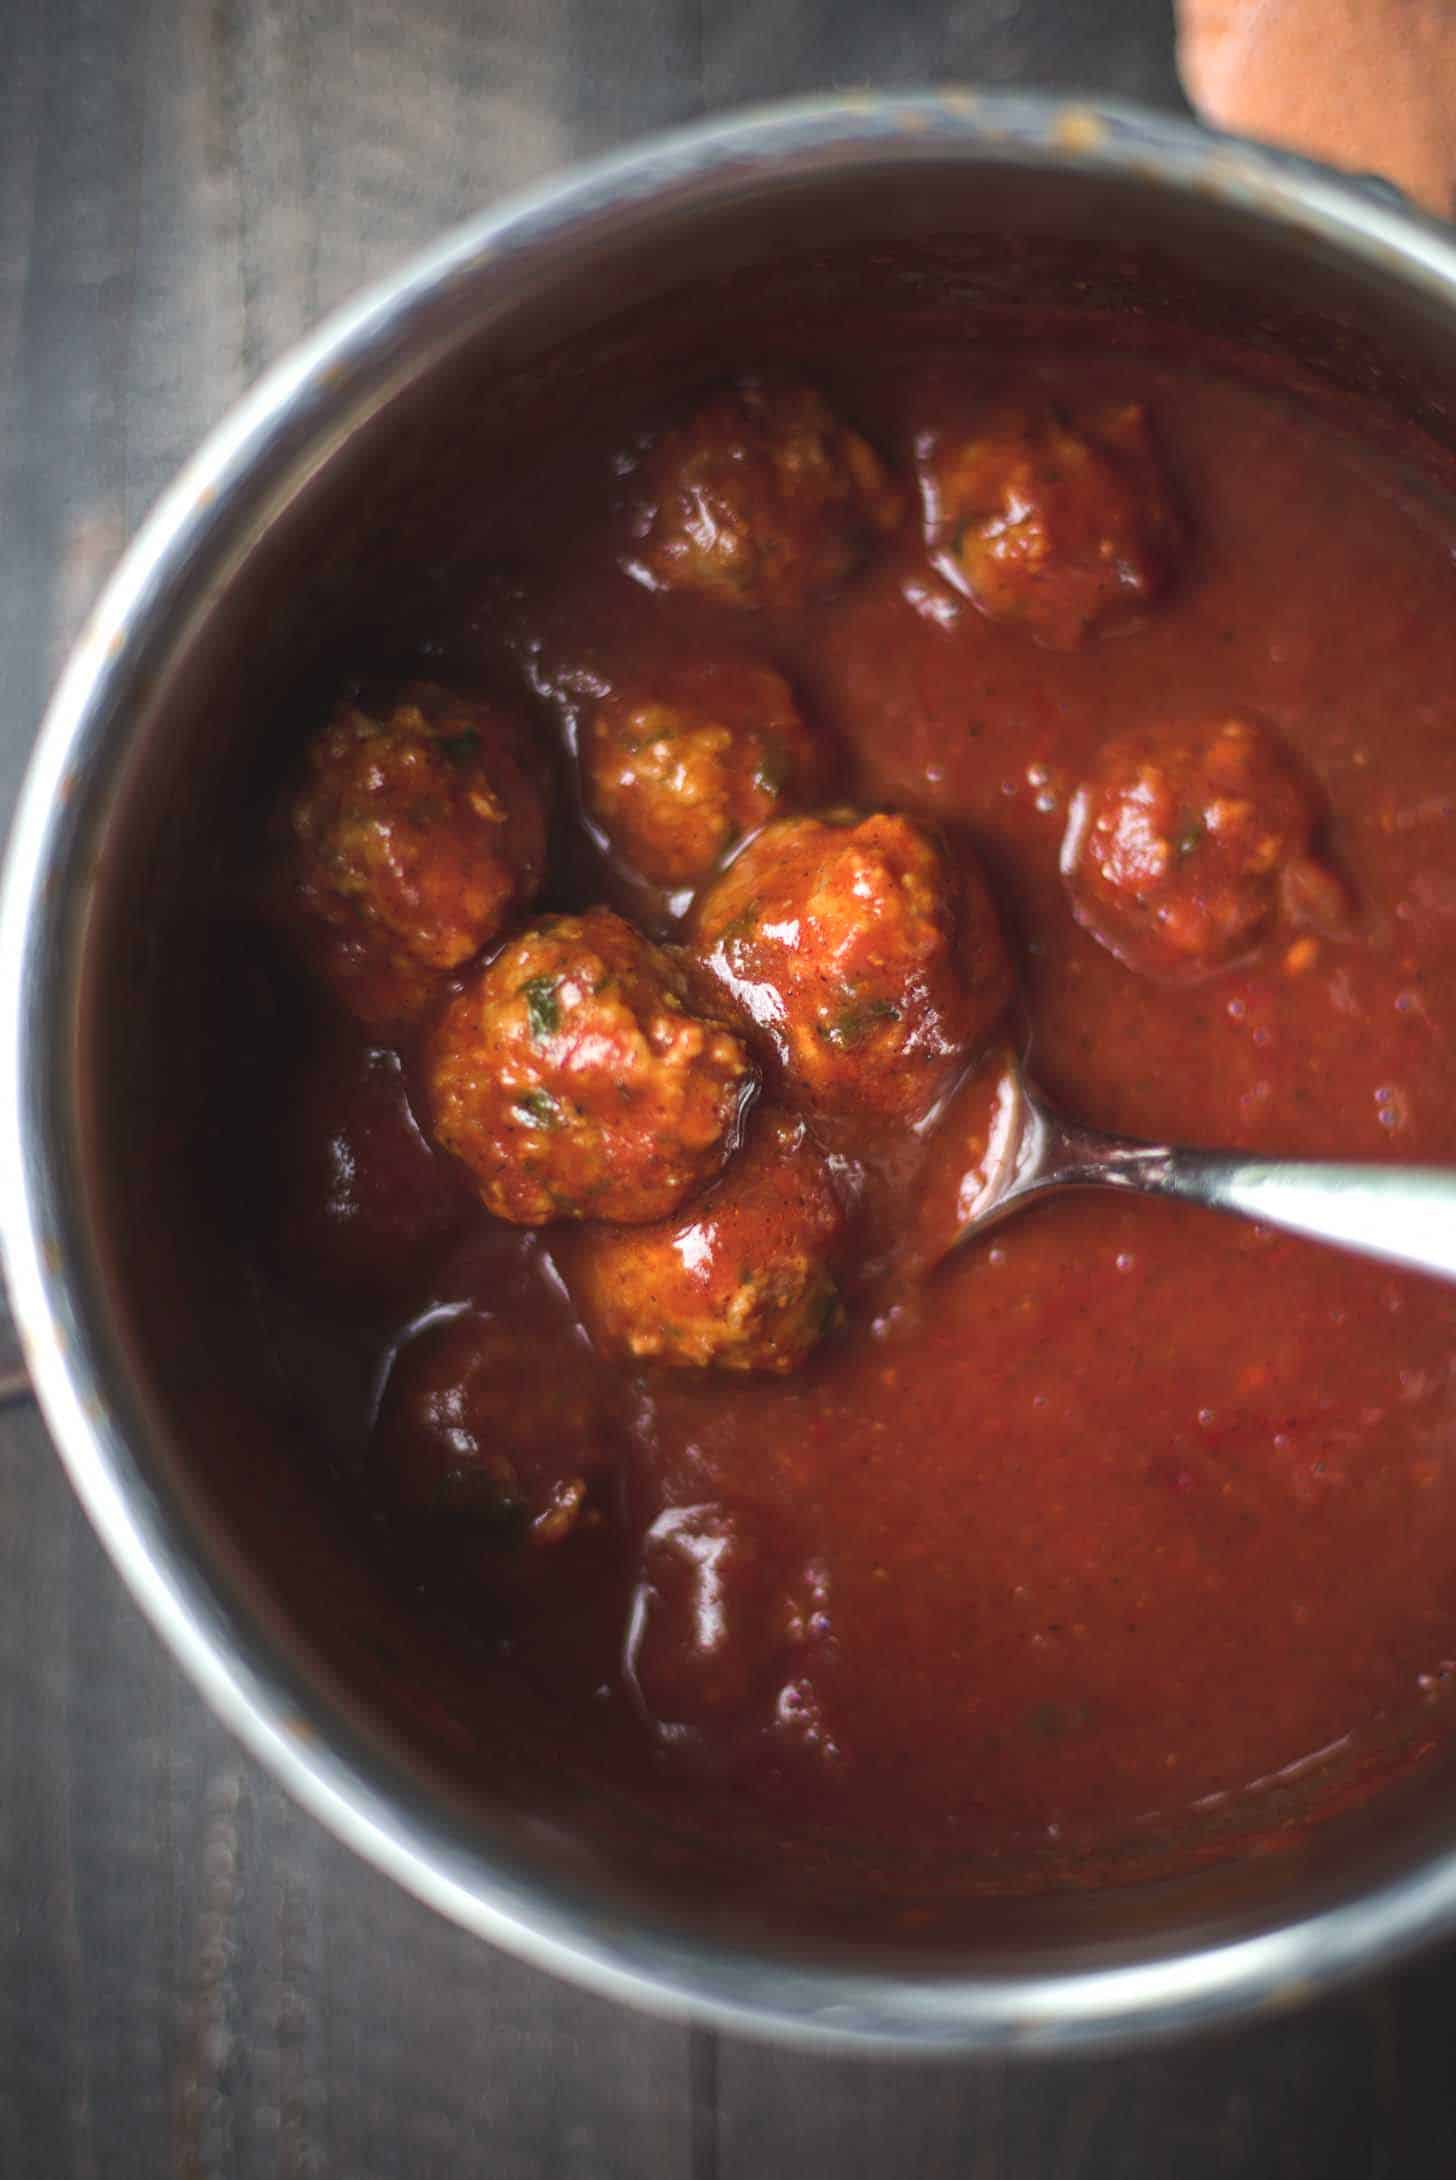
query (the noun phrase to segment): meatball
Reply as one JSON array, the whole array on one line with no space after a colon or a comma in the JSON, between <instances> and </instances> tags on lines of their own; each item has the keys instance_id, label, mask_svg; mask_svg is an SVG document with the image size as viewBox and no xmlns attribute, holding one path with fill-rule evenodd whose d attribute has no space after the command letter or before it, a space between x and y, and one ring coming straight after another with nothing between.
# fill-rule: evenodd
<instances>
[{"instance_id":1,"label":"meatball","mask_svg":"<svg viewBox=\"0 0 1456 2180\"><path fill-rule=\"evenodd\" d=\"M1175 522L1142 407L1131 404L1104 410L1075 429L1056 415L1005 414L976 437L926 436L919 448L928 540L937 568L991 619L1022 623L1038 641L1051 648L1074 648L1092 630L1153 602L1166 586L1175 540Z\"/></svg>"},{"instance_id":2,"label":"meatball","mask_svg":"<svg viewBox=\"0 0 1456 2180\"><path fill-rule=\"evenodd\" d=\"M697 885L741 836L813 793L818 779L817 753L782 676L764 668L727 664L674 669L606 697L589 720L583 752L586 805L624 859L645 879L670 888Z\"/></svg>"},{"instance_id":3,"label":"meatball","mask_svg":"<svg viewBox=\"0 0 1456 2180\"><path fill-rule=\"evenodd\" d=\"M1313 791L1275 735L1253 722L1236 718L1197 727L1173 726L1117 739L1104 746L1092 776L1075 795L1062 852L1063 872L1077 920L1130 967L1166 979L1196 979L1252 951L1283 909L1293 922L1337 923L1344 899L1340 881L1309 854L1316 814Z\"/></svg>"},{"instance_id":4,"label":"meatball","mask_svg":"<svg viewBox=\"0 0 1456 2180\"><path fill-rule=\"evenodd\" d=\"M417 1291L469 1215L470 1200L457 1169L431 1149L415 1123L395 1053L355 1043L352 1034L318 1055L290 1090L277 1139L281 1169L279 1253L284 1270L299 1283L364 1304L395 1302Z\"/></svg>"},{"instance_id":5,"label":"meatball","mask_svg":"<svg viewBox=\"0 0 1456 2180\"><path fill-rule=\"evenodd\" d=\"M857 571L879 539L899 525L903 503L869 444L837 420L817 392L749 382L710 401L684 425L666 432L647 453L639 470L629 516L630 542L625 562L629 572L653 589L688 589L736 606L792 608L836 588Z\"/></svg>"},{"instance_id":6,"label":"meatball","mask_svg":"<svg viewBox=\"0 0 1456 2180\"><path fill-rule=\"evenodd\" d=\"M324 978L364 1025L383 1033L415 1018L448 973L478 953L537 891L545 865L547 817L542 785L522 727L489 704L426 683L413 683L389 705L346 701L308 749L305 780L288 805L289 905L306 949Z\"/></svg>"},{"instance_id":7,"label":"meatball","mask_svg":"<svg viewBox=\"0 0 1456 2180\"><path fill-rule=\"evenodd\" d=\"M826 1160L800 1119L766 1112L758 1117L747 1145L716 1185L679 1217L648 1227L593 1230L583 1236L569 1280L585 1324L605 1352L693 1367L786 1373L798 1367L841 1314L834 1268L846 1225Z\"/></svg>"},{"instance_id":8,"label":"meatball","mask_svg":"<svg viewBox=\"0 0 1456 2180\"><path fill-rule=\"evenodd\" d=\"M754 838L699 900L692 931L707 966L765 1037L778 1062L782 1091L791 1102L823 1114L875 1116L915 1123L932 1108L973 1046L1001 1015L1009 996L1009 968L992 908L980 878L967 863L953 868L933 834L904 815L849 813L777 820Z\"/></svg>"},{"instance_id":9,"label":"meatball","mask_svg":"<svg viewBox=\"0 0 1456 2180\"><path fill-rule=\"evenodd\" d=\"M710 1734L715 1756L732 1761L768 1744L777 1755L831 1766L841 1758L820 1688L829 1683L837 1648L831 1619L829 1573L821 1560L801 1558L783 1532L783 1524L750 1506L709 1503L665 1508L647 1530L626 1638L624 1667L627 1683L648 1724L666 1744L691 1748Z\"/></svg>"},{"instance_id":10,"label":"meatball","mask_svg":"<svg viewBox=\"0 0 1456 2180\"><path fill-rule=\"evenodd\" d=\"M595 1515L615 1454L615 1433L591 1355L581 1341L530 1329L471 1310L427 1325L399 1350L384 1391L373 1449L397 1500L412 1513L460 1515L543 1545L555 1543Z\"/></svg>"},{"instance_id":11,"label":"meatball","mask_svg":"<svg viewBox=\"0 0 1456 2180\"><path fill-rule=\"evenodd\" d=\"M638 1224L666 1216L713 1178L736 1146L743 1113L758 1081L755 1066L741 1038L694 1007L687 963L647 941L615 913L596 907L582 917L549 917L523 932L472 978L445 1011L432 1040L428 1069L435 1138L470 1168L487 1208L517 1225L590 1217Z\"/></svg>"}]
</instances>

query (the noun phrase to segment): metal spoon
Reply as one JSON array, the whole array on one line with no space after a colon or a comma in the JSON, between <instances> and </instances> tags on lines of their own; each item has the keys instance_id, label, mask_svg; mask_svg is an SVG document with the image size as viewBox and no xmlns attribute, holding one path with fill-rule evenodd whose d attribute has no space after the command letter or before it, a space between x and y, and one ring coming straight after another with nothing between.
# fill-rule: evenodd
<instances>
[{"instance_id":1,"label":"metal spoon","mask_svg":"<svg viewBox=\"0 0 1456 2180\"><path fill-rule=\"evenodd\" d=\"M1136 1141L1087 1127L1058 1113L1008 1055L995 1087L983 1156L960 1183L952 1248L980 1236L1026 1204L1062 1189L1106 1188L1172 1198L1229 1212L1385 1261L1456 1279L1456 1169L1281 1159Z\"/></svg>"}]
</instances>

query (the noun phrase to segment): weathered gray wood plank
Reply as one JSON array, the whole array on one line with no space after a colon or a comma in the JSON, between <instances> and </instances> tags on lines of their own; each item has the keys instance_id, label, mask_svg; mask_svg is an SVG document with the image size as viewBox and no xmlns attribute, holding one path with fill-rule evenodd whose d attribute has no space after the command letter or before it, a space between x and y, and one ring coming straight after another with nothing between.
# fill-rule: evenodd
<instances>
[{"instance_id":1,"label":"weathered gray wood plank","mask_svg":"<svg viewBox=\"0 0 1456 2180\"><path fill-rule=\"evenodd\" d=\"M718 2059L719 2180L789 2180L801 2173L833 2173L843 2180L899 2173L961 2175L973 2180L1142 2180L1166 2173L1183 2180L1280 2175L1336 2180L1401 2180L1449 2173L1456 2134L1456 2030L1452 2021L1453 1966L1444 1956L1303 2013L1131 2056L1026 2065L890 2065L792 2056L726 2039Z\"/></svg>"},{"instance_id":2,"label":"weathered gray wood plank","mask_svg":"<svg viewBox=\"0 0 1456 2180\"><path fill-rule=\"evenodd\" d=\"M1442 1959L1298 2020L1143 2058L1046 2070L889 2066L802 2057L650 2022L561 1987L464 1938L353 1861L269 1783L209 1717L120 1591L29 1411L0 1412L0 2180L609 2180L1012 2175L1442 2174L1453 2130L1452 1963ZM570 157L713 106L867 80L1040 80L1168 101L1175 97L1166 0L1076 9L1059 0L723 0L6 0L0 110L0 824L50 676L115 554L185 453L250 380L329 308L493 195Z\"/></svg>"},{"instance_id":3,"label":"weathered gray wood plank","mask_svg":"<svg viewBox=\"0 0 1456 2180\"><path fill-rule=\"evenodd\" d=\"M361 1866L279 1793L204 1712L118 1587L51 1457L34 1411L16 1411L0 1423L0 1532L5 1542L0 1634L0 2172L9 2180L279 2175L281 2180L447 2180L478 2173L494 2180L623 2180L693 2171L687 2034L576 1992L470 1940Z\"/></svg>"},{"instance_id":4,"label":"weathered gray wood plank","mask_svg":"<svg viewBox=\"0 0 1456 2180\"><path fill-rule=\"evenodd\" d=\"M709 107L871 84L912 86L950 81L1068 88L1165 105L1182 105L1173 59L1171 11L1167 0L1118 0L1116 5L1093 6L1060 0L899 0L895 6L844 5L841 0L799 0L791 7L774 0L738 0L732 6L704 8L703 79Z\"/></svg>"}]
</instances>

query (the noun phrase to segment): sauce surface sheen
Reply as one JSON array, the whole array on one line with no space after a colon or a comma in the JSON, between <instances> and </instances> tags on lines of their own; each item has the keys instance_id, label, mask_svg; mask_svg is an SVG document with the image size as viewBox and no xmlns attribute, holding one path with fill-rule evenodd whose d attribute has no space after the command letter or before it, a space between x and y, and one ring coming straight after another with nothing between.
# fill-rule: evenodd
<instances>
[{"instance_id":1,"label":"sauce surface sheen","mask_svg":"<svg viewBox=\"0 0 1456 2180\"><path fill-rule=\"evenodd\" d=\"M566 1436L586 1430L608 1472L591 1522L520 1543L382 1503L389 1547L428 1600L478 1640L481 1709L503 1676L539 1692L543 1736L682 1822L808 1854L827 1839L902 1865L966 1867L1012 1886L1109 1865L1145 1840L1197 1840L1200 1823L1277 1831L1269 1785L1298 1782L1316 1811L1383 1757L1436 1739L1456 1656L1456 1291L1241 1224L1157 1203L1067 1199L1022 1216L921 1284L886 1279L850 1300L850 1326L781 1380L611 1364L596 1358L567 1301L573 1235L497 1227L417 1131L387 1110L418 1064L370 1061L368 1153L395 1176L384 1236L354 1218L349 1147L329 1149L326 1083L348 1079L365 1034L333 1025L323 1065L279 1044L285 1095L324 1147L284 1165L258 1218L265 1307L296 1411L314 1415L350 1491L379 1492L380 1443L440 1428L442 1386L412 1388L388 1367L410 1327L480 1313L521 1344L498 1422L550 1467L547 1516L579 1486ZM990 377L1073 409L1144 403L1188 524L1178 579L1146 614L1066 650L989 619L935 574L912 519L836 597L755 611L645 587L613 560L611 446L579 452L552 489L550 525L501 523L508 585L483 577L455 620L421 632L421 667L513 682L548 737L579 731L580 692L712 656L782 674L856 805L911 811L972 844L988 877L1019 981L1033 1071L1066 1110L1131 1135L1290 1154L1456 1162L1456 511L1289 400L1192 369L1115 357L1003 362ZM1348 933L1303 941L1277 930L1250 957L1191 984L1139 976L1073 920L1058 860L1073 794L1110 738L1235 713L1264 721L1303 764L1324 805L1322 839L1355 904ZM837 385L833 398L903 481L917 434L957 415L965 365L937 357ZM637 900L581 835L546 908ZM904 1175L875 1182L890 1225ZM403 1208L421 1227L415 1251L396 1249Z\"/></svg>"}]
</instances>

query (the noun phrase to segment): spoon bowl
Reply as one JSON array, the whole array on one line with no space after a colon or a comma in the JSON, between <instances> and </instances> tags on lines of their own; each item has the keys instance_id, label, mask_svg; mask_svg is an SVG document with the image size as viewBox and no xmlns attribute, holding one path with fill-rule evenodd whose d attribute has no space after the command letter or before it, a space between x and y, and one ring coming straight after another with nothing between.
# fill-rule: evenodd
<instances>
[{"instance_id":1,"label":"spoon bowl","mask_svg":"<svg viewBox=\"0 0 1456 2180\"><path fill-rule=\"evenodd\" d=\"M1414 1165L1272 1159L1248 1153L1143 1142L1092 1128L1057 1111L1009 1047L999 1050L976 1080L990 1089L984 1120L976 1135L976 1156L959 1181L952 1249L978 1238L1033 1201L1067 1189L1103 1188L1171 1198L1231 1213L1400 1266L1456 1280L1456 1169Z\"/></svg>"}]
</instances>

